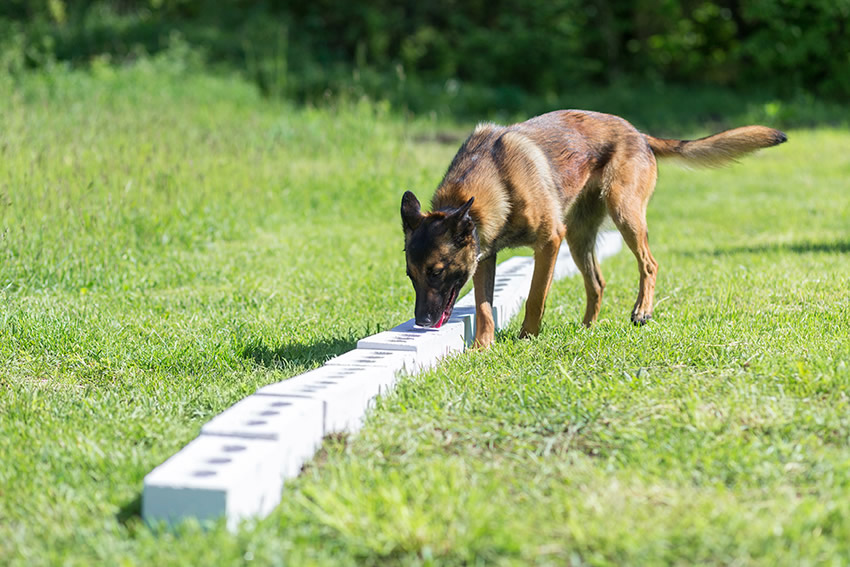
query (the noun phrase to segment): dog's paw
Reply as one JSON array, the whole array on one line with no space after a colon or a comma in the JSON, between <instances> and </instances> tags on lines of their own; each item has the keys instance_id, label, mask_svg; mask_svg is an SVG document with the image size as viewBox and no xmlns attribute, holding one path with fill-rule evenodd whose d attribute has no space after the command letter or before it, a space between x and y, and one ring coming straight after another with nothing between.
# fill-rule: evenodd
<instances>
[{"instance_id":1,"label":"dog's paw","mask_svg":"<svg viewBox=\"0 0 850 567\"><path fill-rule=\"evenodd\" d=\"M647 314L647 313L642 314L632 313L631 320L635 326L642 326L648 323L652 318L652 313Z\"/></svg>"},{"instance_id":2,"label":"dog's paw","mask_svg":"<svg viewBox=\"0 0 850 567\"><path fill-rule=\"evenodd\" d=\"M494 335L482 335L475 338L473 342L472 348L478 350L486 350L493 344L495 339Z\"/></svg>"},{"instance_id":3,"label":"dog's paw","mask_svg":"<svg viewBox=\"0 0 850 567\"><path fill-rule=\"evenodd\" d=\"M539 330L535 331L533 330L529 330L523 327L520 332L519 337L521 339L526 339L530 338L535 337L539 334Z\"/></svg>"}]
</instances>

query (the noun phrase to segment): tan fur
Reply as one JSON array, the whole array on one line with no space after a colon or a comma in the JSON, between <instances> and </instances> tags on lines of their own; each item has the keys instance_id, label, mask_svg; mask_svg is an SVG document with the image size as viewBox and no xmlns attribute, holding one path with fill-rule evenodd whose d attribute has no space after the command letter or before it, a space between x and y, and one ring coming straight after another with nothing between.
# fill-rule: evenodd
<instances>
[{"instance_id":1,"label":"tan fur","mask_svg":"<svg viewBox=\"0 0 850 567\"><path fill-rule=\"evenodd\" d=\"M511 200L503 193L498 168L492 160L482 159L476 154L462 157L460 153L455 159L468 157L468 160L462 161L448 171L440 187L451 187L453 191L443 191L446 201L441 200L441 193L437 191L432 200L432 210L438 210L453 206L458 202L465 202L471 197L476 196L476 201L473 206L474 211L488 211L487 215L478 215L476 225L479 237L482 242L490 242L495 238L503 223L503 219L509 217L511 212ZM491 124L479 124L464 145L474 148L488 143L498 126ZM474 175L470 175L474 169Z\"/></svg>"},{"instance_id":2,"label":"tan fur","mask_svg":"<svg viewBox=\"0 0 850 567\"><path fill-rule=\"evenodd\" d=\"M657 157L676 157L699 166L714 167L723 166L737 159L758 149L778 144L785 140L784 134L773 129L761 126L753 125L733 129L694 141L687 141L660 139L645 135L653 151Z\"/></svg>"},{"instance_id":3,"label":"tan fur","mask_svg":"<svg viewBox=\"0 0 850 567\"><path fill-rule=\"evenodd\" d=\"M656 157L676 157L698 166L719 166L753 151L786 141L784 133L761 126L745 126L693 141L662 139L642 134L624 119L600 113L573 110L552 112L509 127L481 123L458 151L432 200L432 213L421 217L425 219L454 210L475 197L468 214L474 222L480 254L477 266L472 265L467 249L462 262L473 269L477 312L476 344L487 347L493 339L492 299L497 254L501 248L528 245L534 249L535 265L521 336L538 334L556 258L564 237L584 278L587 303L583 324L590 325L598 316L605 284L594 249L598 229L605 216L609 214L637 259L640 276L638 296L630 318L637 324L643 324L651 317L657 265L649 250L646 222L646 208L657 178ZM414 231L405 228L408 242ZM420 214L417 201L412 218ZM433 247L445 250L445 245L435 242Z\"/></svg>"}]
</instances>

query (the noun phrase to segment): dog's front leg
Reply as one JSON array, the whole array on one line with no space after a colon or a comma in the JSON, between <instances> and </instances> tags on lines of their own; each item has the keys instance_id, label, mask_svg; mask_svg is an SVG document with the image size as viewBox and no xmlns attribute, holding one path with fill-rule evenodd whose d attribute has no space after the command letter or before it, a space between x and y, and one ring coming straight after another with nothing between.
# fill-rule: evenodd
<instances>
[{"instance_id":1,"label":"dog's front leg","mask_svg":"<svg viewBox=\"0 0 850 567\"><path fill-rule=\"evenodd\" d=\"M559 250L565 231L562 227L560 231L556 232L547 240L535 247L534 260L534 269L528 298L526 302L526 310L520 334L521 339L530 336L535 336L539 333L547 296L550 287Z\"/></svg>"},{"instance_id":2,"label":"dog's front leg","mask_svg":"<svg viewBox=\"0 0 850 567\"><path fill-rule=\"evenodd\" d=\"M496 254L480 261L473 276L473 280L476 308L476 326L474 346L480 348L487 348L494 342L495 327L493 313L493 303L496 267Z\"/></svg>"}]
</instances>

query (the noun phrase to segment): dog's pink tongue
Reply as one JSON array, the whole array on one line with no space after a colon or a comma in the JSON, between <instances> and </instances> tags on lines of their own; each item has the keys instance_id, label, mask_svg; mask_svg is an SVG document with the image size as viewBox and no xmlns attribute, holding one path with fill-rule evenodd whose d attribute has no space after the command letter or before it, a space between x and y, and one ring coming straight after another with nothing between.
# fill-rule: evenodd
<instances>
[{"instance_id":1,"label":"dog's pink tongue","mask_svg":"<svg viewBox=\"0 0 850 567\"><path fill-rule=\"evenodd\" d=\"M440 319L433 328L439 328L448 320L453 307L457 292L455 288L451 293L449 300L445 309L441 315Z\"/></svg>"},{"instance_id":2,"label":"dog's pink tongue","mask_svg":"<svg viewBox=\"0 0 850 567\"><path fill-rule=\"evenodd\" d=\"M441 316L440 320L434 325L434 328L440 328L445 322L448 318L447 311L444 311Z\"/></svg>"}]
</instances>

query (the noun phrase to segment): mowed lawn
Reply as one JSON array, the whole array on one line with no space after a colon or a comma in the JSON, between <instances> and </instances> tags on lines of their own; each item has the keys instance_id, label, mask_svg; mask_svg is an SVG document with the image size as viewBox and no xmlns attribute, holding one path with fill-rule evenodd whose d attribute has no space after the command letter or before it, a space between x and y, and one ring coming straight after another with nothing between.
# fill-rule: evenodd
<instances>
[{"instance_id":1,"label":"mowed lawn","mask_svg":"<svg viewBox=\"0 0 850 567\"><path fill-rule=\"evenodd\" d=\"M222 525L151 529L138 517L143 476L196 436L202 424L260 386L297 374L355 346L356 340L412 317L412 290L404 274L399 199L406 188L428 199L460 143L438 144L446 131L460 135L471 126L402 119L382 106L357 101L321 111L265 101L239 81L192 75L144 61L130 70L101 69L97 77L62 71L0 82L0 354L0 565L19 565L592 564L840 565L850 562L850 361L850 132L826 129L789 131L789 142L721 170L688 170L664 162L649 214L652 250L660 264L655 320L639 329L627 320L637 289L636 263L627 249L602 264L608 285L599 324L582 329L583 285L575 277L554 284L541 337L520 342L517 321L489 351L465 353L426 373L404 380L393 394L379 401L359 436L332 438L299 478L286 485L281 506L268 518L230 535Z\"/></svg>"}]
</instances>

